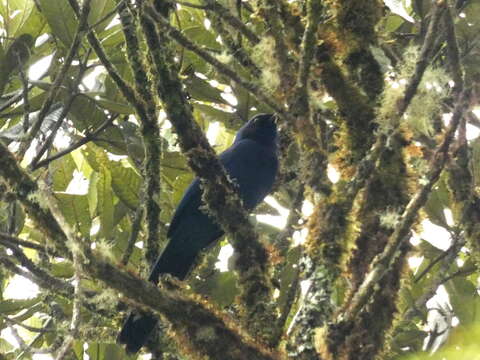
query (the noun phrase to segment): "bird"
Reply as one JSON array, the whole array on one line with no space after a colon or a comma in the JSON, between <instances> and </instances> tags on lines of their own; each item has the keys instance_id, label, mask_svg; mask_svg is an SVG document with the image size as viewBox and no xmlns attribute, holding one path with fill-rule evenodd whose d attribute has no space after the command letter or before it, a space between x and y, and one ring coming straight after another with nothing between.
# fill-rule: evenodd
<instances>
[{"instance_id":1,"label":"bird","mask_svg":"<svg viewBox=\"0 0 480 360\"><path fill-rule=\"evenodd\" d=\"M233 143L229 148L219 155L219 160L236 187L245 209L250 212L269 194L272 189L278 171L277 136L276 114L257 114L238 130ZM152 268L148 280L156 284L162 274L169 274L181 280L186 278L194 263L198 254L221 237L224 232L214 219L201 210L202 202L202 194L199 178L195 178L186 190L174 213L167 232L168 243ZM137 353L146 342L150 334L156 326L158 319L150 313L133 310L127 318L117 338L117 342L124 345L128 354Z\"/></svg>"}]
</instances>

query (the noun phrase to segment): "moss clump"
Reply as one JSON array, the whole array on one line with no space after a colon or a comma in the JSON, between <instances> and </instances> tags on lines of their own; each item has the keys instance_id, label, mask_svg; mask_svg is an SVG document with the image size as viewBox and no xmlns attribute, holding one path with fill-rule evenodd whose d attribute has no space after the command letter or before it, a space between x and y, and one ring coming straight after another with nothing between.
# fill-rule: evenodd
<instances>
[{"instance_id":1,"label":"moss clump","mask_svg":"<svg viewBox=\"0 0 480 360\"><path fill-rule=\"evenodd\" d=\"M273 93L279 88L281 83L280 72L280 66L275 57L271 55L275 53L275 42L274 38L270 36L266 36L254 47L252 55L253 61L259 64L262 70L261 82L266 89L270 89Z\"/></svg>"}]
</instances>

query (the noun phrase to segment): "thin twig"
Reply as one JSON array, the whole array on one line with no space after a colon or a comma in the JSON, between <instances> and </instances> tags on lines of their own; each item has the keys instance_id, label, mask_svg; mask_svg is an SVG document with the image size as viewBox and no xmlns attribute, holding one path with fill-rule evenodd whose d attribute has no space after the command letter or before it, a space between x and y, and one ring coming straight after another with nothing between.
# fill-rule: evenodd
<instances>
[{"instance_id":1,"label":"thin twig","mask_svg":"<svg viewBox=\"0 0 480 360\"><path fill-rule=\"evenodd\" d=\"M55 330L51 328L41 327L43 328L34 327L26 325L21 322L14 319L3 314L0 314L0 317L7 322L21 327L31 332L42 333L52 332Z\"/></svg>"},{"instance_id":2,"label":"thin twig","mask_svg":"<svg viewBox=\"0 0 480 360\"><path fill-rule=\"evenodd\" d=\"M50 109L53 104L56 97L70 67L75 57L78 53L84 33L88 27L88 16L89 8L87 7L86 11L83 11L79 19L79 23L69 50L65 58L64 62L48 92L47 96L39 112L38 117L29 132L25 140L21 144L17 154L18 159L22 159L40 129L43 122L48 114Z\"/></svg>"},{"instance_id":3,"label":"thin twig","mask_svg":"<svg viewBox=\"0 0 480 360\"><path fill-rule=\"evenodd\" d=\"M93 24L89 26L90 31L91 30L94 30L98 25L105 21L112 16L116 14L119 8L125 4L126 0L120 0L118 3L110 12L103 16L103 17Z\"/></svg>"},{"instance_id":4,"label":"thin twig","mask_svg":"<svg viewBox=\"0 0 480 360\"><path fill-rule=\"evenodd\" d=\"M70 326L70 332L64 340L62 345L59 350L55 359L56 360L62 360L68 355L71 350L72 345L74 341L78 336L79 329L81 318L82 297L81 276L82 269L81 264L81 257L84 256L80 249L73 249L72 253L73 257L74 273L74 283L73 305L71 321ZM88 2L89 0L85 0Z\"/></svg>"},{"instance_id":5,"label":"thin twig","mask_svg":"<svg viewBox=\"0 0 480 360\"><path fill-rule=\"evenodd\" d=\"M17 355L17 359L22 359L22 358L24 354L28 354L35 353L33 354L44 353L52 353L52 349L54 345L51 347L47 349L37 349L33 348L34 345L38 343L39 339L47 332L53 331L55 330L50 330L53 320L51 317L46 323L44 327L43 326L44 331L38 333L22 351Z\"/></svg>"},{"instance_id":6,"label":"thin twig","mask_svg":"<svg viewBox=\"0 0 480 360\"><path fill-rule=\"evenodd\" d=\"M427 266L419 275L415 277L413 281L414 283L418 283L433 267L446 257L450 255L452 251L454 251L456 248L455 244L453 244L445 251L444 251L427 265Z\"/></svg>"},{"instance_id":7,"label":"thin twig","mask_svg":"<svg viewBox=\"0 0 480 360\"><path fill-rule=\"evenodd\" d=\"M136 210L134 218L131 227L129 238L127 242L127 245L123 253L122 258L120 262L123 266L127 265L131 256L136 242L140 231L144 212L142 206L138 206Z\"/></svg>"},{"instance_id":8,"label":"thin twig","mask_svg":"<svg viewBox=\"0 0 480 360\"><path fill-rule=\"evenodd\" d=\"M237 61L241 65L251 72L253 76L258 78L261 76L261 72L260 68L256 65L244 48L242 47L240 43L237 43L233 37L225 27L224 27L220 17L216 13L212 13L210 17L212 21L212 25L216 32L221 36L222 42L226 45L229 50L229 52Z\"/></svg>"},{"instance_id":9,"label":"thin twig","mask_svg":"<svg viewBox=\"0 0 480 360\"><path fill-rule=\"evenodd\" d=\"M47 166L51 162L60 158L72 152L83 145L84 145L91 141L96 140L97 136L104 130L109 127L118 116L118 114L113 114L108 118L94 131L85 135L84 137L74 144L44 160L40 161L33 167L30 169L33 171L39 168Z\"/></svg>"},{"instance_id":10,"label":"thin twig","mask_svg":"<svg viewBox=\"0 0 480 360\"><path fill-rule=\"evenodd\" d=\"M49 136L45 141L43 145L32 160L29 166L30 169L34 168L43 155L52 145L57 133L70 110L72 105L78 94L78 87L82 81L83 75L87 69L84 62L84 64L80 66L78 75L72 87L73 91L69 95L67 100L61 111L57 120L53 127ZM90 51L87 51L86 59L87 61L90 54Z\"/></svg>"},{"instance_id":11,"label":"thin twig","mask_svg":"<svg viewBox=\"0 0 480 360\"><path fill-rule=\"evenodd\" d=\"M9 246L12 252L14 257L19 261L22 266L26 269L38 280L34 282L38 282L39 281L45 284L49 284L48 286L52 288L63 289L63 291L71 291L71 287L70 284L62 280L56 278L48 273L43 269L36 265L32 260L28 258L22 250L15 246Z\"/></svg>"},{"instance_id":12,"label":"thin twig","mask_svg":"<svg viewBox=\"0 0 480 360\"><path fill-rule=\"evenodd\" d=\"M23 66L20 55L17 52L17 56L19 63L19 73L22 84L22 96L24 109L23 124L23 129L24 133L28 133L29 123L30 103L29 99L29 95L28 78L24 71Z\"/></svg>"},{"instance_id":13,"label":"thin twig","mask_svg":"<svg viewBox=\"0 0 480 360\"><path fill-rule=\"evenodd\" d=\"M453 80L455 84L454 87L454 93L459 89L463 88L463 83L462 72L460 62L460 58L456 35L451 10L449 6L445 13L444 17L446 28L446 36L448 53L449 65Z\"/></svg>"},{"instance_id":14,"label":"thin twig","mask_svg":"<svg viewBox=\"0 0 480 360\"><path fill-rule=\"evenodd\" d=\"M17 237L12 236L6 233L0 232L0 244L6 247L16 246L20 246L29 248L44 253L50 253L50 252L47 248L42 245L32 242L21 239Z\"/></svg>"},{"instance_id":15,"label":"thin twig","mask_svg":"<svg viewBox=\"0 0 480 360\"><path fill-rule=\"evenodd\" d=\"M298 72L297 87L305 89L305 94L307 91L307 82L310 72L310 66L314 53L316 29L318 27L321 5L319 1L311 0L307 0L307 16L306 18L307 22L303 36L301 46L301 50L299 68Z\"/></svg>"},{"instance_id":16,"label":"thin twig","mask_svg":"<svg viewBox=\"0 0 480 360\"><path fill-rule=\"evenodd\" d=\"M18 266L12 261L8 257L0 255L0 262L4 267L10 271L15 274L23 277L38 285L42 288L46 288L51 289L57 291L61 288L57 288L54 284L43 281L43 279L38 278L28 271L23 269L19 266ZM64 290L62 285L62 291Z\"/></svg>"},{"instance_id":17,"label":"thin twig","mask_svg":"<svg viewBox=\"0 0 480 360\"><path fill-rule=\"evenodd\" d=\"M6 102L0 105L0 112L2 112L7 109L11 107L10 106L19 101L24 97L24 93L22 88L22 91L8 99ZM28 87L28 91L30 91L33 89L34 85L29 85Z\"/></svg>"},{"instance_id":18,"label":"thin twig","mask_svg":"<svg viewBox=\"0 0 480 360\"><path fill-rule=\"evenodd\" d=\"M440 284L441 285L458 276L466 276L474 273L478 271L478 268L473 266L468 268L463 269L463 268L459 270L448 276L441 279Z\"/></svg>"},{"instance_id":19,"label":"thin twig","mask_svg":"<svg viewBox=\"0 0 480 360\"><path fill-rule=\"evenodd\" d=\"M410 320L418 313L418 309L423 309L425 306L428 300L432 298L440 285L449 280L444 277L444 273L448 273L448 270L457 257L461 249L464 245L466 241L463 239L456 238L451 246L448 250L444 252L445 256L442 261L441 265L438 271L427 287L423 292L422 295L417 298L413 306L404 313L403 319ZM419 278L414 280L417 282Z\"/></svg>"},{"instance_id":20,"label":"thin twig","mask_svg":"<svg viewBox=\"0 0 480 360\"><path fill-rule=\"evenodd\" d=\"M440 19L445 9L445 2L442 0L436 0L434 7L433 12L420 54L418 59L417 59L415 71L408 84L403 98L398 107L398 118L400 118L405 112L415 95L424 73L429 63L429 61L436 36Z\"/></svg>"},{"instance_id":21,"label":"thin twig","mask_svg":"<svg viewBox=\"0 0 480 360\"><path fill-rule=\"evenodd\" d=\"M182 6L198 9L203 10L207 10L211 8L209 5L200 5L188 2L180 1L174 1L175 4L178 4Z\"/></svg>"},{"instance_id":22,"label":"thin twig","mask_svg":"<svg viewBox=\"0 0 480 360\"><path fill-rule=\"evenodd\" d=\"M288 112L280 105L273 101L271 96L267 95L261 87L253 83L247 81L240 77L237 72L221 62L204 50L200 48L192 42L173 26L151 6L147 5L145 7L147 15L151 17L153 22L160 27L160 31L166 31L171 38L189 50L195 53L216 68L217 71L228 77L257 97L258 100L268 105L278 114L284 118L292 120Z\"/></svg>"},{"instance_id":23,"label":"thin twig","mask_svg":"<svg viewBox=\"0 0 480 360\"><path fill-rule=\"evenodd\" d=\"M243 22L231 13L229 9L224 6L217 1L213 0L204 0L208 9L214 12L219 15L222 19L235 29L241 33L254 45L259 44L260 40L255 33L250 30Z\"/></svg>"}]
</instances>

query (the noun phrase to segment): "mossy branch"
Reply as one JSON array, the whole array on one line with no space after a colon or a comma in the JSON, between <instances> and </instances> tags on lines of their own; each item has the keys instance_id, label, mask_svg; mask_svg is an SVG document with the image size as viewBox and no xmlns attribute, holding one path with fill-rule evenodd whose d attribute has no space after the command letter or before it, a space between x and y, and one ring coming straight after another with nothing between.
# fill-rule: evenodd
<instances>
[{"instance_id":1,"label":"mossy branch","mask_svg":"<svg viewBox=\"0 0 480 360\"><path fill-rule=\"evenodd\" d=\"M174 58L168 39L161 32L157 32L154 19L162 22L160 30L166 27L171 28L167 21L150 6L144 5L145 13L141 14L141 23L158 78L156 79L157 91L166 112L177 133L181 149L187 157L190 166L201 180L203 191L203 198L210 212L229 236L230 241L238 255L235 267L239 275L239 283L242 290L240 303L246 312L244 317L245 327L250 329L255 335L263 339L267 339L271 336L271 332L264 334L271 329L264 324L273 324L274 312L270 307L271 291L269 281L266 276L267 258L266 251L259 241L257 235L248 219L248 215L244 209L235 187L228 177L211 146L195 121L178 75Z\"/></svg>"},{"instance_id":2,"label":"mossy branch","mask_svg":"<svg viewBox=\"0 0 480 360\"><path fill-rule=\"evenodd\" d=\"M460 54L457 42L457 38L453 21L451 8L447 4L448 7L445 12L444 19L445 24L446 28L446 38L448 53L449 66L452 77L455 84L454 87L454 92L459 91L457 90L463 88L463 82L462 71L460 61Z\"/></svg>"},{"instance_id":3,"label":"mossy branch","mask_svg":"<svg viewBox=\"0 0 480 360\"><path fill-rule=\"evenodd\" d=\"M275 42L275 51L274 55L280 67L281 87L285 94L295 83L292 60L289 56L289 52L285 40L284 27L279 12L278 3L281 1L275 0L263 0L259 2L259 11L267 25L267 34L273 38Z\"/></svg>"},{"instance_id":4,"label":"mossy branch","mask_svg":"<svg viewBox=\"0 0 480 360\"><path fill-rule=\"evenodd\" d=\"M221 62L204 50L199 47L182 34L178 29L170 25L169 21L156 11L153 7L146 5L145 8L145 12L159 28L159 32L164 32L171 38L187 49L193 52L215 68L218 72L232 80L256 97L261 102L265 103L279 115L289 120L290 116L283 106L274 101L271 96L258 85L248 81L239 76L237 72Z\"/></svg>"},{"instance_id":5,"label":"mossy branch","mask_svg":"<svg viewBox=\"0 0 480 360\"><path fill-rule=\"evenodd\" d=\"M229 54L234 57L235 60L255 77L260 78L261 74L261 70L254 62L243 46L235 40L228 30L224 26L220 17L215 13L213 13L209 16L212 22L212 26L215 30L221 37L223 43L227 46Z\"/></svg>"},{"instance_id":6,"label":"mossy branch","mask_svg":"<svg viewBox=\"0 0 480 360\"><path fill-rule=\"evenodd\" d=\"M122 272L95 255L75 233L64 219L55 199L46 187L41 190L19 166L4 144L0 143L0 175L11 190L18 189L20 194L18 198L35 223L46 235L64 257L70 257L71 251L75 251L84 273L107 284L108 286L121 292L131 304L158 312L171 323L177 334L176 339L193 354L198 358L208 356L213 359L243 359L246 355L249 359L272 360L278 357L263 348L258 341L254 342L242 334L241 330L236 328L228 319L201 301L186 297L179 293L159 289L149 282L140 280L132 275ZM2 257L0 261L12 271L30 277L29 273L19 268L9 260ZM42 207L36 202L32 202L29 197L41 199ZM56 282L44 284L48 288L57 287ZM73 293L73 288L69 283L66 291Z\"/></svg>"},{"instance_id":7,"label":"mossy branch","mask_svg":"<svg viewBox=\"0 0 480 360\"><path fill-rule=\"evenodd\" d=\"M398 118L400 119L407 109L416 93L424 73L430 61L440 20L446 8L446 3L442 0L437 0L435 3L431 19L428 28L420 53L419 58L417 59L415 71L413 75L410 79L406 88L404 97L398 105Z\"/></svg>"},{"instance_id":8,"label":"mossy branch","mask_svg":"<svg viewBox=\"0 0 480 360\"><path fill-rule=\"evenodd\" d=\"M372 269L366 277L359 289L355 294L350 304L341 317L347 322L352 322L368 300L372 292L375 285L388 269L401 243L407 240L410 229L414 222L420 209L426 202L433 186L438 179L443 169L448 157L448 151L453 140L455 132L463 115L468 108L469 104L470 90L464 90L458 97L450 125L445 134L442 142L436 150L426 178L425 184L421 187L411 199L388 241L387 245L384 250L377 258L372 265Z\"/></svg>"},{"instance_id":9,"label":"mossy branch","mask_svg":"<svg viewBox=\"0 0 480 360\"><path fill-rule=\"evenodd\" d=\"M204 8L213 12L220 16L224 21L237 30L243 35L254 45L259 44L260 40L257 35L253 32L238 18L231 13L230 10L217 1L213 0L204 0L205 5Z\"/></svg>"},{"instance_id":10,"label":"mossy branch","mask_svg":"<svg viewBox=\"0 0 480 360\"><path fill-rule=\"evenodd\" d=\"M37 225L39 231L43 233L47 238L55 242L50 244L58 251L65 254L69 253L66 244L66 238L60 226L57 221L48 210L38 195L38 184L19 166L17 161L13 155L5 145L0 140L0 174L8 188L8 190L15 194L17 198L22 204L27 213Z\"/></svg>"},{"instance_id":11,"label":"mossy branch","mask_svg":"<svg viewBox=\"0 0 480 360\"><path fill-rule=\"evenodd\" d=\"M240 329L236 328L230 320L216 311L203 301L188 297L177 291L167 291L158 288L153 284L139 279L127 273L121 271L94 255L88 263L84 263L84 269L93 277L100 280L110 287L120 292L123 296L124 300L134 306L156 312L170 323L175 334L175 338L183 352L193 359L202 359L206 358L221 360L227 359L236 360L250 359L255 360L268 360L279 359L279 356L269 352L258 342L246 337Z\"/></svg>"},{"instance_id":12,"label":"mossy branch","mask_svg":"<svg viewBox=\"0 0 480 360\"><path fill-rule=\"evenodd\" d=\"M159 236L160 232L160 215L161 209L159 205L160 197L160 179L161 169L160 165L161 153L160 130L157 121L156 103L153 94L153 86L147 74L145 63L142 58L142 53L136 31L136 26L134 18L126 4L122 1L119 8L119 13L123 31L126 41L127 57L135 82L135 90L140 97L145 107L145 117L140 117L140 130L143 142L145 153L143 174L144 178L145 196L143 195L146 221L145 256L147 263L152 267L158 256L160 248Z\"/></svg>"}]
</instances>

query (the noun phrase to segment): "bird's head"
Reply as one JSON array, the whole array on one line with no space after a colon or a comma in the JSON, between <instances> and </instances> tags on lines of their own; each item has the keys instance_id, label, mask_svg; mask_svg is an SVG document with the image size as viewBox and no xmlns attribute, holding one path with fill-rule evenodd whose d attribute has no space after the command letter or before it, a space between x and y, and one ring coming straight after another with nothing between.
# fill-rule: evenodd
<instances>
[{"instance_id":1,"label":"bird's head","mask_svg":"<svg viewBox=\"0 0 480 360\"><path fill-rule=\"evenodd\" d=\"M277 127L276 123L277 117L273 114L257 114L251 119L238 131L236 136L235 141L236 142L246 139L250 139L258 142L265 145L276 145L277 137Z\"/></svg>"}]
</instances>

